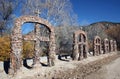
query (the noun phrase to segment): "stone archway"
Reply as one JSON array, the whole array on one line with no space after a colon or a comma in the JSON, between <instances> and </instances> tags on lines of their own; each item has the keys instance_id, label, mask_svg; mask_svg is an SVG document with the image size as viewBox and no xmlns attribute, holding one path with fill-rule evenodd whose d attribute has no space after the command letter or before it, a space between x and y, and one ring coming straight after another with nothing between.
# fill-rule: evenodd
<instances>
[{"instance_id":1,"label":"stone archway","mask_svg":"<svg viewBox=\"0 0 120 79\"><path fill-rule=\"evenodd\" d=\"M104 53L103 51L104 54L109 52L109 41L106 37L104 40L103 47Z\"/></svg>"},{"instance_id":2,"label":"stone archway","mask_svg":"<svg viewBox=\"0 0 120 79\"><path fill-rule=\"evenodd\" d=\"M74 32L73 37L73 60L79 60L85 58L87 58L88 47L87 36L85 32L81 30L77 30L79 31Z\"/></svg>"},{"instance_id":3,"label":"stone archway","mask_svg":"<svg viewBox=\"0 0 120 79\"><path fill-rule=\"evenodd\" d=\"M93 55L97 55L101 54L101 38L99 36L95 36L93 44L94 46L94 50Z\"/></svg>"},{"instance_id":4,"label":"stone archway","mask_svg":"<svg viewBox=\"0 0 120 79\"><path fill-rule=\"evenodd\" d=\"M11 46L10 61L10 68L9 73L13 73L12 74L16 72L22 67L22 60L21 56L22 50L22 39L23 41L21 30L21 26L25 23L33 23L45 25L50 31L50 35L49 38L41 37L37 36L39 35L39 29L37 29L37 25L35 26L36 30L35 36L31 37L24 38L25 41L25 39L34 40L35 42L35 56L36 54L35 59L35 64L39 64L37 63L39 60L39 59L37 55L39 51L39 46L38 48L39 44L38 46L40 40L49 40L49 49L48 62L49 66L53 66L54 65L55 55L55 36L54 29L51 24L47 21L43 19L36 16L22 16L18 18L17 18L14 23L14 27L11 35Z\"/></svg>"}]
</instances>

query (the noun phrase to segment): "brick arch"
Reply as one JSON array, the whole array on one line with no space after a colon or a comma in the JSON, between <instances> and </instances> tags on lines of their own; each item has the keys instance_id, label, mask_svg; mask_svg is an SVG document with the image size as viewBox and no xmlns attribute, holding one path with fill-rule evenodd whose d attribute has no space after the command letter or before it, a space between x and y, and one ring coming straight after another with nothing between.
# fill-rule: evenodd
<instances>
[{"instance_id":1,"label":"brick arch","mask_svg":"<svg viewBox=\"0 0 120 79\"><path fill-rule=\"evenodd\" d=\"M49 66L53 66L54 65L55 53L55 36L54 29L51 24L47 21L43 19L36 16L22 16L20 17L15 20L13 29L11 35L11 46L10 61L10 68L9 73L14 73L18 71L22 66L22 60L21 56L22 50L22 42L23 38L22 37L21 28L24 23L36 23L35 27L38 27L37 24L41 24L46 26L44 27L46 27L50 30L49 45L49 51L48 62ZM41 39L38 38L38 34L40 33L36 33L34 40L36 40L37 47L36 47L35 51L39 52L38 43L40 43L37 41ZM36 57L36 59L37 61L38 57ZM36 31L39 31L37 28ZM36 50L37 48L38 50Z\"/></svg>"},{"instance_id":2,"label":"brick arch","mask_svg":"<svg viewBox=\"0 0 120 79\"><path fill-rule=\"evenodd\" d=\"M93 45L94 49L93 55L97 55L101 54L101 38L99 36L95 36L93 44L94 46Z\"/></svg>"},{"instance_id":3,"label":"brick arch","mask_svg":"<svg viewBox=\"0 0 120 79\"><path fill-rule=\"evenodd\" d=\"M84 31L80 30L79 30L73 33L73 60L79 60L87 57L88 48L87 35Z\"/></svg>"}]
</instances>

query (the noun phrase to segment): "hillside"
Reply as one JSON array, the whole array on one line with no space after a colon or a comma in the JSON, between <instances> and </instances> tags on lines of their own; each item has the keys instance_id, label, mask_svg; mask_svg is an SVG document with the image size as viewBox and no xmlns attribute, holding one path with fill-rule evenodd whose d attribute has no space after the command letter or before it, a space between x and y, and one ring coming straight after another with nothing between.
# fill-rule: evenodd
<instances>
[{"instance_id":1,"label":"hillside","mask_svg":"<svg viewBox=\"0 0 120 79\"><path fill-rule=\"evenodd\" d=\"M94 36L99 35L102 39L107 37L110 38L106 33L106 30L110 29L108 28L115 26L113 27L118 26L120 26L120 23L107 22L103 21L104 22L99 22L91 24L85 27L84 28L84 29L87 33L88 34L88 38L89 40L93 40Z\"/></svg>"},{"instance_id":2,"label":"hillside","mask_svg":"<svg viewBox=\"0 0 120 79\"><path fill-rule=\"evenodd\" d=\"M94 43L92 43L95 36L97 35L101 37L103 41L104 37L105 38L116 40L117 42L118 49L120 49L120 34L119 36L120 30L120 23L116 23L103 21L104 22L98 22L91 24L87 26L82 26L84 27L84 31L86 31L88 36L89 43L90 49L91 51L93 48L92 49L93 45L92 44Z\"/></svg>"}]
</instances>

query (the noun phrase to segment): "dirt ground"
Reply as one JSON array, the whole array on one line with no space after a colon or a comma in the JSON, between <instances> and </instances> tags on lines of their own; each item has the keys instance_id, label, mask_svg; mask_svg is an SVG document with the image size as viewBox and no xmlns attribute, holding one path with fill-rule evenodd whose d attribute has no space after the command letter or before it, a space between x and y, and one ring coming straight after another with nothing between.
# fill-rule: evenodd
<instances>
[{"instance_id":1,"label":"dirt ground","mask_svg":"<svg viewBox=\"0 0 120 79\"><path fill-rule=\"evenodd\" d=\"M108 64L101 66L103 65L101 64L106 62L102 62L103 60L109 62L107 61L111 59L114 54L117 55L114 52L110 54L105 54L98 56L90 56L86 59L84 59L80 61L71 61L73 60L66 61L62 61L58 60L56 61L56 65L52 67L48 67L44 66L36 69L28 69L24 67L21 68L20 72L18 72L14 78L12 77L8 77L9 75L5 73L3 65L3 62L0 62L0 79L120 79L120 58L117 58L117 59L113 61ZM41 58L42 61L46 60L45 58ZM31 61L29 61L28 63L30 66L31 62ZM95 72L90 72L95 70L99 70ZM84 75L84 74L88 74L86 75ZM101 60L102 60L102 61L98 61ZM93 62L96 61L98 62ZM82 76L81 74L82 74L83 74ZM92 74L89 74L90 73Z\"/></svg>"},{"instance_id":2,"label":"dirt ground","mask_svg":"<svg viewBox=\"0 0 120 79\"><path fill-rule=\"evenodd\" d=\"M98 71L91 74L85 77L85 79L120 79L120 58L117 59L106 65L105 65L99 70Z\"/></svg>"}]
</instances>

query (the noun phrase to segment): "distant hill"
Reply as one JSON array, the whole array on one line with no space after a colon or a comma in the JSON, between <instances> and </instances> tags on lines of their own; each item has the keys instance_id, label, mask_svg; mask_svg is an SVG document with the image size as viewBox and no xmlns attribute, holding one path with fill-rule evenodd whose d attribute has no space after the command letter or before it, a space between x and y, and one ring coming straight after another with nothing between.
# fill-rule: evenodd
<instances>
[{"instance_id":1,"label":"distant hill","mask_svg":"<svg viewBox=\"0 0 120 79\"><path fill-rule=\"evenodd\" d=\"M89 40L93 40L94 36L99 35L102 39L107 37L110 38L106 33L106 29L107 31L110 27L115 26L113 27L118 26L120 26L120 23L116 23L103 21L104 22L97 22L84 27L84 29L87 33L88 34L88 38Z\"/></svg>"}]
</instances>

